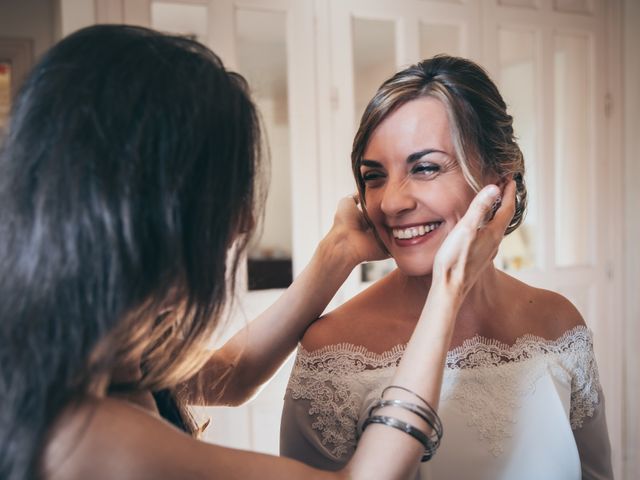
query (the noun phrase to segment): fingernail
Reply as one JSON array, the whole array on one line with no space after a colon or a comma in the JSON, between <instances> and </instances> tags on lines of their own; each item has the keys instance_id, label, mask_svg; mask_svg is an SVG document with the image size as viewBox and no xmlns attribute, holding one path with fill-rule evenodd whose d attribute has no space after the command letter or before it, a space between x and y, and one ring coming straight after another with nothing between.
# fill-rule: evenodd
<instances>
[{"instance_id":1,"label":"fingernail","mask_svg":"<svg viewBox=\"0 0 640 480\"><path fill-rule=\"evenodd\" d=\"M497 186L492 184L488 186L486 191L486 195L491 196L498 195L500 194L500 190Z\"/></svg>"}]
</instances>

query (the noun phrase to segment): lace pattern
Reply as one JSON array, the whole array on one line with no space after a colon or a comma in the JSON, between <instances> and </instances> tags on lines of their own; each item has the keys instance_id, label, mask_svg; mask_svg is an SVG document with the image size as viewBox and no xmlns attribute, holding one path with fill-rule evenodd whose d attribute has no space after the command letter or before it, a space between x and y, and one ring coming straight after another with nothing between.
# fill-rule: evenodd
<instances>
[{"instance_id":1,"label":"lace pattern","mask_svg":"<svg viewBox=\"0 0 640 480\"><path fill-rule=\"evenodd\" d=\"M356 440L356 426L360 409L364 401L363 393L371 390L379 384L379 374L381 370L397 366L404 351L404 346L398 346L383 354L376 354L367 350L363 347L349 344L339 344L328 346L313 352L308 352L300 345L287 390L294 400L304 399L310 402L309 414L313 419L312 428L318 430L321 436L321 442L335 458L343 458L355 448Z\"/></svg>"},{"instance_id":2,"label":"lace pattern","mask_svg":"<svg viewBox=\"0 0 640 480\"><path fill-rule=\"evenodd\" d=\"M523 397L532 393L539 378L549 371L557 379L571 384L570 420L572 429L580 428L587 417L592 417L599 400L599 379L593 351L592 336L587 328L578 325L554 341L531 335L523 335L512 346L479 336L467 340L460 346L448 352L441 397L442 401L453 401L467 417L468 424L475 429L496 457L503 451L502 442L511 435L511 429ZM356 440L356 428L360 415L370 402L378 398L383 387L387 385L404 352L405 345L399 345L382 354L373 353L363 347L345 343L329 346L310 352L300 346L287 391L294 400L305 400L309 402L309 414L313 420L312 428L319 433L322 444L336 458L342 459L354 451Z\"/></svg>"},{"instance_id":3,"label":"lace pattern","mask_svg":"<svg viewBox=\"0 0 640 480\"><path fill-rule=\"evenodd\" d=\"M518 338L513 346L479 336L466 340L463 345L448 352L446 363L448 369L484 368L521 362L543 356L549 357L545 367L550 368L557 378L571 378L571 401L570 420L572 429L580 428L583 424L584 418L592 416L598 402L599 378L593 350L592 335L586 327L578 326L566 332L556 340L546 340L540 337L528 334ZM545 371L540 371L529 379L535 381Z\"/></svg>"}]
</instances>

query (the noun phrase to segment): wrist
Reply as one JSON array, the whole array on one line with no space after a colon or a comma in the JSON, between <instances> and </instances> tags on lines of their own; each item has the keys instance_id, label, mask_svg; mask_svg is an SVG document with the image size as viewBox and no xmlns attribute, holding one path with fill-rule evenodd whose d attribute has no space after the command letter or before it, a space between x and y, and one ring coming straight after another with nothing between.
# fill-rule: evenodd
<instances>
[{"instance_id":1,"label":"wrist","mask_svg":"<svg viewBox=\"0 0 640 480\"><path fill-rule=\"evenodd\" d=\"M336 235L329 234L320 241L314 254L313 258L323 269L337 274L345 278L358 266L360 262L355 261L345 246L345 242Z\"/></svg>"},{"instance_id":2,"label":"wrist","mask_svg":"<svg viewBox=\"0 0 640 480\"><path fill-rule=\"evenodd\" d=\"M347 275L363 261L363 259L358 259L353 250L351 241L347 232L334 226L320 242L316 251L317 255L330 264L332 268L337 268L347 271Z\"/></svg>"},{"instance_id":3,"label":"wrist","mask_svg":"<svg viewBox=\"0 0 640 480\"><path fill-rule=\"evenodd\" d=\"M444 276L434 275L429 290L428 299L437 300L440 304L456 311L459 309L464 299L464 290L461 285L457 282L452 281Z\"/></svg>"},{"instance_id":4,"label":"wrist","mask_svg":"<svg viewBox=\"0 0 640 480\"><path fill-rule=\"evenodd\" d=\"M431 289L436 289L444 295L456 297L464 297L465 290L463 278L458 275L455 275L452 270L438 268L437 266L434 266L432 277Z\"/></svg>"}]
</instances>

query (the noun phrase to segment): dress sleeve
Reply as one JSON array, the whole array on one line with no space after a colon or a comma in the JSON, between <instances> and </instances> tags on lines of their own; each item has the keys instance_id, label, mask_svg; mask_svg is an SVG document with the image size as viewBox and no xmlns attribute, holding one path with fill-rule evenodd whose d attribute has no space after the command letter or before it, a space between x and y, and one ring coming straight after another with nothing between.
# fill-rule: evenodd
<instances>
[{"instance_id":1,"label":"dress sleeve","mask_svg":"<svg viewBox=\"0 0 640 480\"><path fill-rule=\"evenodd\" d=\"M591 334L582 345L574 345L572 359L572 391L571 396L570 419L581 462L583 480L598 480L613 479L613 475L611 459L611 449L606 421L604 396L601 388Z\"/></svg>"},{"instance_id":2,"label":"dress sleeve","mask_svg":"<svg viewBox=\"0 0 640 480\"><path fill-rule=\"evenodd\" d=\"M599 395L599 403L594 406L592 415L584 419L582 426L573 430L581 461L583 480L598 480L613 479L611 459L611 450L606 421L604 396L600 390Z\"/></svg>"}]
</instances>

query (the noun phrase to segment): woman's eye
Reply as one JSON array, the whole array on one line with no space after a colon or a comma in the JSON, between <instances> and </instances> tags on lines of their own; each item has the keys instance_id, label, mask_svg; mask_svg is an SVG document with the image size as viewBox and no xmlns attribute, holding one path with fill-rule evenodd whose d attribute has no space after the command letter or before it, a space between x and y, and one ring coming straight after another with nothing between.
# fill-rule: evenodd
<instances>
[{"instance_id":1,"label":"woman's eye","mask_svg":"<svg viewBox=\"0 0 640 480\"><path fill-rule=\"evenodd\" d=\"M365 182L377 180L383 177L383 176L380 172L372 171L362 172L362 178Z\"/></svg>"},{"instance_id":2,"label":"woman's eye","mask_svg":"<svg viewBox=\"0 0 640 480\"><path fill-rule=\"evenodd\" d=\"M413 168L412 173L425 174L430 174L437 173L440 169L441 168L437 165L433 164L418 164Z\"/></svg>"}]
</instances>

